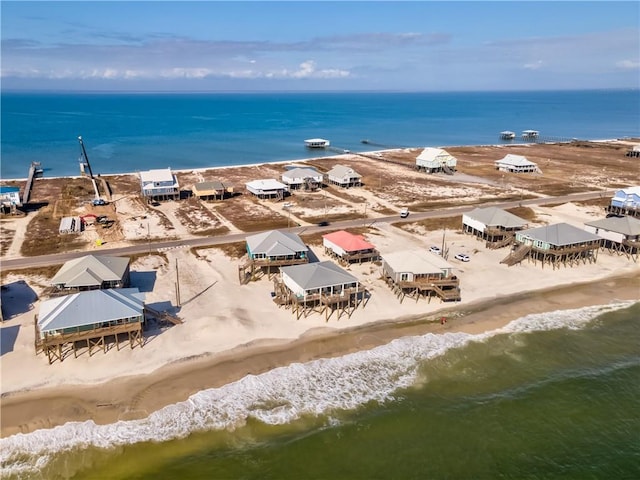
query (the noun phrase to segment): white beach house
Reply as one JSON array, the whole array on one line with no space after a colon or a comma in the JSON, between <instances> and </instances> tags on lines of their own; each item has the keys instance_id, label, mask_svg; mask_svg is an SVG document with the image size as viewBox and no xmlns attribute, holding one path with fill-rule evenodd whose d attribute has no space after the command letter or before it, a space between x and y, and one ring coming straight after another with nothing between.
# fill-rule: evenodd
<instances>
[{"instance_id":1,"label":"white beach house","mask_svg":"<svg viewBox=\"0 0 640 480\"><path fill-rule=\"evenodd\" d=\"M336 165L326 173L327 177L329 183L345 188L357 186L361 186L361 175L359 174L349 166L340 165Z\"/></svg>"},{"instance_id":2,"label":"white beach house","mask_svg":"<svg viewBox=\"0 0 640 480\"><path fill-rule=\"evenodd\" d=\"M179 184L176 175L172 173L171 168L165 169L154 169L140 172L141 191L143 196L149 201L172 199L174 200L179 199Z\"/></svg>"},{"instance_id":3,"label":"white beach house","mask_svg":"<svg viewBox=\"0 0 640 480\"><path fill-rule=\"evenodd\" d=\"M416 159L416 170L423 171L430 173L439 172L443 171L449 173L455 171L457 163L457 159L445 150L440 148L427 147L420 153Z\"/></svg>"},{"instance_id":4,"label":"white beach house","mask_svg":"<svg viewBox=\"0 0 640 480\"><path fill-rule=\"evenodd\" d=\"M536 163L530 161L524 156L512 154L507 154L505 157L495 162L496 169L502 171L512 173L541 173L541 172Z\"/></svg>"},{"instance_id":5,"label":"white beach house","mask_svg":"<svg viewBox=\"0 0 640 480\"><path fill-rule=\"evenodd\" d=\"M283 173L281 177L283 183L287 185L291 189L302 189L313 190L319 188L323 183L323 175L314 169L307 167L298 167L287 170Z\"/></svg>"},{"instance_id":6,"label":"white beach house","mask_svg":"<svg viewBox=\"0 0 640 480\"><path fill-rule=\"evenodd\" d=\"M254 195L260 198L274 198L282 199L289 190L287 185L280 182L274 179L261 179L250 181L245 184L247 190Z\"/></svg>"}]
</instances>

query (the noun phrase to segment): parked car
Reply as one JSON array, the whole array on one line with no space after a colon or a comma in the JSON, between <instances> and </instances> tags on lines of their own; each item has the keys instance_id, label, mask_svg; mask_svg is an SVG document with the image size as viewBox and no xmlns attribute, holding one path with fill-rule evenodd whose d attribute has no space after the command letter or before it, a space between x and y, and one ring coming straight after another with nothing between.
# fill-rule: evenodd
<instances>
[{"instance_id":1,"label":"parked car","mask_svg":"<svg viewBox=\"0 0 640 480\"><path fill-rule=\"evenodd\" d=\"M456 254L454 258L463 262L468 262L470 261L470 257L469 256L465 254L459 253L460 254Z\"/></svg>"},{"instance_id":2,"label":"parked car","mask_svg":"<svg viewBox=\"0 0 640 480\"><path fill-rule=\"evenodd\" d=\"M430 252L438 255L442 255L442 252L440 247L435 246L431 246L429 249Z\"/></svg>"},{"instance_id":3,"label":"parked car","mask_svg":"<svg viewBox=\"0 0 640 480\"><path fill-rule=\"evenodd\" d=\"M327 221L322 221L317 224L317 225L321 227L324 227L329 225L329 222Z\"/></svg>"},{"instance_id":4,"label":"parked car","mask_svg":"<svg viewBox=\"0 0 640 480\"><path fill-rule=\"evenodd\" d=\"M408 217L409 213L409 209L405 207L401 210L400 215L401 218L405 218Z\"/></svg>"},{"instance_id":5,"label":"parked car","mask_svg":"<svg viewBox=\"0 0 640 480\"><path fill-rule=\"evenodd\" d=\"M94 199L92 203L93 203L94 206L103 206L107 204L107 203L105 200L100 198L101 199Z\"/></svg>"}]
</instances>

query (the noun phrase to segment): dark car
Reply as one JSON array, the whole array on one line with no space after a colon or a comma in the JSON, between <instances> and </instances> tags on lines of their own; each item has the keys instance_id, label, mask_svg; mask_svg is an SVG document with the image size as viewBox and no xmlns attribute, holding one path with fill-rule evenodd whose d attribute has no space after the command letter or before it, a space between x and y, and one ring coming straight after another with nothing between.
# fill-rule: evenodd
<instances>
[{"instance_id":1,"label":"dark car","mask_svg":"<svg viewBox=\"0 0 640 480\"><path fill-rule=\"evenodd\" d=\"M324 227L329 225L329 222L327 221L322 221L317 224L317 225L321 227Z\"/></svg>"}]
</instances>

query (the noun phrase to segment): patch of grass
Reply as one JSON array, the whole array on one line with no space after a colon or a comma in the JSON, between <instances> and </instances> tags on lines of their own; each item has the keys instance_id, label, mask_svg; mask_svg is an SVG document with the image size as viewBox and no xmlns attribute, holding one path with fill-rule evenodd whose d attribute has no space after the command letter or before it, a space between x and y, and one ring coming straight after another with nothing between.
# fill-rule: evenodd
<instances>
[{"instance_id":1,"label":"patch of grass","mask_svg":"<svg viewBox=\"0 0 640 480\"><path fill-rule=\"evenodd\" d=\"M25 267L25 269L17 269L5 270L3 269L0 273L0 278L3 284L9 276L21 276L25 274L24 270L28 268L28 274L31 276L40 276L46 279L51 279L60 269L63 265L50 265L52 266L36 267Z\"/></svg>"},{"instance_id":2,"label":"patch of grass","mask_svg":"<svg viewBox=\"0 0 640 480\"><path fill-rule=\"evenodd\" d=\"M537 216L534 210L529 207L515 207L504 210L523 219L532 222L536 221Z\"/></svg>"},{"instance_id":3,"label":"patch of grass","mask_svg":"<svg viewBox=\"0 0 640 480\"><path fill-rule=\"evenodd\" d=\"M246 246L246 242L242 241L243 242L236 242L208 247L213 248L220 250L227 256L234 259L238 259L243 257L247 253Z\"/></svg>"},{"instance_id":4,"label":"patch of grass","mask_svg":"<svg viewBox=\"0 0 640 480\"><path fill-rule=\"evenodd\" d=\"M80 240L73 234L61 235L59 231L60 220L52 215L52 207L48 206L41 209L38 213L28 225L25 235L25 238L21 246L21 254L25 256L33 256L72 251L83 246L87 243Z\"/></svg>"}]
</instances>

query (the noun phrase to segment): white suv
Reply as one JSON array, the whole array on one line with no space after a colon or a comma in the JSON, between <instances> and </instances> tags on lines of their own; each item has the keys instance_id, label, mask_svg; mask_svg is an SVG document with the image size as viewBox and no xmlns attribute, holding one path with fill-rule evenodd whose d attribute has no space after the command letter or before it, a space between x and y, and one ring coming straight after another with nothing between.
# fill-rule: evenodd
<instances>
[{"instance_id":1,"label":"white suv","mask_svg":"<svg viewBox=\"0 0 640 480\"><path fill-rule=\"evenodd\" d=\"M435 246L431 246L429 249L430 252L438 255L442 255L442 251L441 251L440 247Z\"/></svg>"},{"instance_id":2,"label":"white suv","mask_svg":"<svg viewBox=\"0 0 640 480\"><path fill-rule=\"evenodd\" d=\"M408 217L409 213L409 209L405 207L400 212L400 216L401 218L405 218Z\"/></svg>"}]
</instances>

